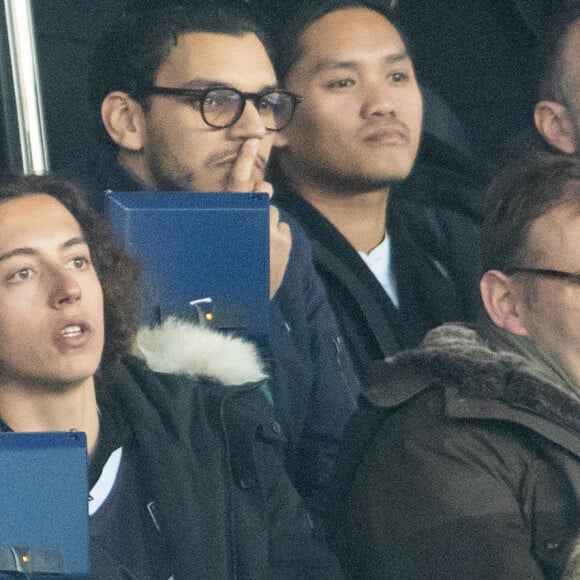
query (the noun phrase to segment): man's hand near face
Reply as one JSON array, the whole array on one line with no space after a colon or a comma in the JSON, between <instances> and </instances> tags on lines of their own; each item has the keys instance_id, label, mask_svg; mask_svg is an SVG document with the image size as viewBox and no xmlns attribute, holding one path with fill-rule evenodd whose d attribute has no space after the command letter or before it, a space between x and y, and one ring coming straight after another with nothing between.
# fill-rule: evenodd
<instances>
[{"instance_id":1,"label":"man's hand near face","mask_svg":"<svg viewBox=\"0 0 580 580\"><path fill-rule=\"evenodd\" d=\"M274 206L270 206L270 223L269 227L270 243L270 298L271 300L282 283L288 262L292 243L291 233L288 224L279 220L279 212ZM260 140L253 138L245 141L232 168L227 189L233 192L252 192L267 193L271 198L273 194L273 188L269 182L262 180L257 180L252 175L256 166L256 160L259 148Z\"/></svg>"}]
</instances>

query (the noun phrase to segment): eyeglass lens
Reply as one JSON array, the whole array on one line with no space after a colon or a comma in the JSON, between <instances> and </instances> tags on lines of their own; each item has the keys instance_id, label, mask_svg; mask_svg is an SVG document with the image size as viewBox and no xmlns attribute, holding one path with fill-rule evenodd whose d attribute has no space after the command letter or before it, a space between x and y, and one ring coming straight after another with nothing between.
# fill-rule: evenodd
<instances>
[{"instance_id":1,"label":"eyeglass lens","mask_svg":"<svg viewBox=\"0 0 580 580\"><path fill-rule=\"evenodd\" d=\"M207 123L215 127L226 127L236 122L243 112L246 100L244 96L234 90L220 88L208 92L202 102L202 113ZM278 130L284 127L289 122L293 112L293 103L290 96L281 92L273 91L259 96L254 100L257 109L266 127L272 130Z\"/></svg>"}]
</instances>

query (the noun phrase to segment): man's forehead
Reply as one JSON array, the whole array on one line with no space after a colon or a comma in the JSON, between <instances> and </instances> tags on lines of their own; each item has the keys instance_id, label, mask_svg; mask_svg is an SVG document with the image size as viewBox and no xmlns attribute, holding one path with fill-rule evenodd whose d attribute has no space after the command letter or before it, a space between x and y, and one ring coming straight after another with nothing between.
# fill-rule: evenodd
<instances>
[{"instance_id":1,"label":"man's forehead","mask_svg":"<svg viewBox=\"0 0 580 580\"><path fill-rule=\"evenodd\" d=\"M193 87L198 86L210 86L214 84L224 84L244 88L245 84L272 86L276 84L276 78L273 66L263 44L255 34L249 33L238 36L204 32L189 32L179 36L176 43L170 50L164 62L160 67L156 76L156 83L163 86Z\"/></svg>"},{"instance_id":2,"label":"man's forehead","mask_svg":"<svg viewBox=\"0 0 580 580\"><path fill-rule=\"evenodd\" d=\"M81 240L75 243L85 243L81 228L77 220L73 215L60 201L49 195L41 193L35 193L30 195L14 198L1 203L0 222L0 253L4 254L8 250L12 249L17 246L36 246L53 245L64 246L66 241L72 239Z\"/></svg>"},{"instance_id":3,"label":"man's forehead","mask_svg":"<svg viewBox=\"0 0 580 580\"><path fill-rule=\"evenodd\" d=\"M580 82L580 17L571 24L567 34L565 49L565 57L567 64L567 69L571 71ZM580 92L580 87L576 87L575 88Z\"/></svg>"},{"instance_id":4,"label":"man's forehead","mask_svg":"<svg viewBox=\"0 0 580 580\"><path fill-rule=\"evenodd\" d=\"M577 53L580 51L580 18L578 18L572 22L569 29L568 38L571 49Z\"/></svg>"},{"instance_id":5,"label":"man's forehead","mask_svg":"<svg viewBox=\"0 0 580 580\"><path fill-rule=\"evenodd\" d=\"M362 64L357 58L357 54L352 52L348 53L345 51L343 55L337 54L332 57L322 56L315 61L312 66L311 73L315 74L329 70L340 69L356 69ZM411 60L406 48L402 48L398 51L394 50L382 51L377 54L377 61L385 66Z\"/></svg>"},{"instance_id":6,"label":"man's forehead","mask_svg":"<svg viewBox=\"0 0 580 580\"><path fill-rule=\"evenodd\" d=\"M560 254L560 251L565 252L570 246L577 248L580 241L580 207L576 204L572 205L568 204L564 204L556 207L541 216L534 221L531 226L529 240L533 247L544 250L555 257ZM576 249L573 250L574 257L577 258L577 264L580 270L580 255Z\"/></svg>"},{"instance_id":7,"label":"man's forehead","mask_svg":"<svg viewBox=\"0 0 580 580\"><path fill-rule=\"evenodd\" d=\"M385 63L409 60L408 52L397 30L384 16L373 10L360 7L351 7L329 13L313 23L304 31L300 39L300 51L297 62L303 60L313 61L314 72L328 68L336 68L340 66L351 67L359 61L364 60L384 61Z\"/></svg>"}]
</instances>

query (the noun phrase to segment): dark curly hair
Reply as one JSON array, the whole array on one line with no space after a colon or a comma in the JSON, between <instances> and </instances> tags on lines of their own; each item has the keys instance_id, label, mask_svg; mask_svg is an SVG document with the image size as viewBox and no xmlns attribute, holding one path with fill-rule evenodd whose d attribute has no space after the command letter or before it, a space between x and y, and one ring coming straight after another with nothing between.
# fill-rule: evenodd
<instances>
[{"instance_id":1,"label":"dark curly hair","mask_svg":"<svg viewBox=\"0 0 580 580\"><path fill-rule=\"evenodd\" d=\"M105 220L91 209L87 195L73 182L55 175L38 176L2 175L0 179L0 207L3 202L30 195L44 193L56 199L66 207L79 223L89 247L93 263L104 294L105 341L102 363L106 364L128 352L136 331L137 323L139 268L137 262L126 253L122 245Z\"/></svg>"}]
</instances>

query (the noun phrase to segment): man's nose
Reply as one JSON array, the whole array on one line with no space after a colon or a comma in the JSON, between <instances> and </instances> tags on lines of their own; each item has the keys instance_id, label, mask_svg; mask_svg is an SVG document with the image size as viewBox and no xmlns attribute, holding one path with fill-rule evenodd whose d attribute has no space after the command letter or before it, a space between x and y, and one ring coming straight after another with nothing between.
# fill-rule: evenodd
<instances>
[{"instance_id":1,"label":"man's nose","mask_svg":"<svg viewBox=\"0 0 580 580\"><path fill-rule=\"evenodd\" d=\"M389 87L385 81L378 81L364 87L364 90L361 111L362 118L367 118L376 115L392 115L396 112L395 97L392 87Z\"/></svg>"},{"instance_id":2,"label":"man's nose","mask_svg":"<svg viewBox=\"0 0 580 580\"><path fill-rule=\"evenodd\" d=\"M262 138L268 133L264 121L259 113L257 108L253 101L248 99L245 104L242 114L236 123L231 128L231 132L234 137L241 137L245 139L252 138Z\"/></svg>"},{"instance_id":3,"label":"man's nose","mask_svg":"<svg viewBox=\"0 0 580 580\"><path fill-rule=\"evenodd\" d=\"M81 289L75 277L67 270L56 270L51 273L53 289L52 287L51 302L52 306L57 309L80 300L81 296Z\"/></svg>"}]
</instances>

